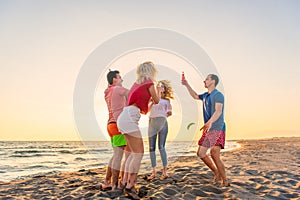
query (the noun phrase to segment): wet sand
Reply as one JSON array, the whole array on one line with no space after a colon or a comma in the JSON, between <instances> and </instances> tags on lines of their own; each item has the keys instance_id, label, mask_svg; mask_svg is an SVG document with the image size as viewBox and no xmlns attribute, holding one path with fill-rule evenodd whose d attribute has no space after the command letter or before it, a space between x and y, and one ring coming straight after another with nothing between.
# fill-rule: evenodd
<instances>
[{"instance_id":1,"label":"wet sand","mask_svg":"<svg viewBox=\"0 0 300 200\"><path fill-rule=\"evenodd\" d=\"M169 173L171 177L164 180L160 180L161 172L157 172L157 178L151 181L146 180L152 173L144 171L140 173L138 177L137 184L139 191L139 196L143 199L253 199L299 199L300 183L300 138L273 138L275 139L255 140L248 140L238 141L242 146L240 149L229 152L223 152L221 155L227 170L227 175L230 180L231 186L227 187L223 187L212 184L213 174L196 156L185 156L176 158L169 166ZM118 191L102 190L100 184L104 178L105 174L105 168L98 169L82 170L54 175L38 176L22 180L13 181L6 183L0 181L0 199L97 199L130 199L130 197L124 195L122 191Z\"/></svg>"}]
</instances>

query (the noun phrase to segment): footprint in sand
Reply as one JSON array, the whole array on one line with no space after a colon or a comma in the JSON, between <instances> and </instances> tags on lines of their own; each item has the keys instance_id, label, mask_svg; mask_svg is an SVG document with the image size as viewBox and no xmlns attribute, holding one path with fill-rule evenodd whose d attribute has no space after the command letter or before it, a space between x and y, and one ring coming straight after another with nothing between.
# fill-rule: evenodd
<instances>
[{"instance_id":1,"label":"footprint in sand","mask_svg":"<svg viewBox=\"0 0 300 200\"><path fill-rule=\"evenodd\" d=\"M173 196L177 194L178 194L178 192L176 188L177 187L171 187L173 188L169 187L171 188L165 188L163 191L163 193L167 195L168 196Z\"/></svg>"},{"instance_id":2,"label":"footprint in sand","mask_svg":"<svg viewBox=\"0 0 300 200\"><path fill-rule=\"evenodd\" d=\"M203 197L207 197L208 195L208 194L199 189L193 189L189 192L192 194L196 196Z\"/></svg>"},{"instance_id":3,"label":"footprint in sand","mask_svg":"<svg viewBox=\"0 0 300 200\"><path fill-rule=\"evenodd\" d=\"M180 169L176 169L173 171L178 172L187 172L192 170L189 168L178 168Z\"/></svg>"},{"instance_id":4,"label":"footprint in sand","mask_svg":"<svg viewBox=\"0 0 300 200\"><path fill-rule=\"evenodd\" d=\"M262 178L250 178L249 180L254 182L257 183L263 183L264 181L264 179Z\"/></svg>"},{"instance_id":5,"label":"footprint in sand","mask_svg":"<svg viewBox=\"0 0 300 200\"><path fill-rule=\"evenodd\" d=\"M297 186L297 185L299 182L292 179L291 179L286 182L293 186Z\"/></svg>"},{"instance_id":6,"label":"footprint in sand","mask_svg":"<svg viewBox=\"0 0 300 200\"><path fill-rule=\"evenodd\" d=\"M259 174L260 173L256 170L246 170L245 172L249 174L254 176L258 176Z\"/></svg>"},{"instance_id":7,"label":"footprint in sand","mask_svg":"<svg viewBox=\"0 0 300 200\"><path fill-rule=\"evenodd\" d=\"M299 196L299 194L295 193L284 193L283 196L289 199L298 198Z\"/></svg>"},{"instance_id":8,"label":"footprint in sand","mask_svg":"<svg viewBox=\"0 0 300 200\"><path fill-rule=\"evenodd\" d=\"M206 192L211 192L217 194L222 194L223 192L223 191L213 186L205 186L200 188Z\"/></svg>"}]
</instances>

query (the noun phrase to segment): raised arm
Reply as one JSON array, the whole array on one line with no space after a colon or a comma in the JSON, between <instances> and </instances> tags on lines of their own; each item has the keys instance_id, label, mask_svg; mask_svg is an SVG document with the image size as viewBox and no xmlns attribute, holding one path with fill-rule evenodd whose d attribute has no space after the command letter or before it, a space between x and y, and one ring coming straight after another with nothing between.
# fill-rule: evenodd
<instances>
[{"instance_id":1,"label":"raised arm","mask_svg":"<svg viewBox=\"0 0 300 200\"><path fill-rule=\"evenodd\" d=\"M186 79L181 81L182 85L186 86L186 88L187 88L190 95L195 99L199 100L199 96L198 95L191 87L188 83Z\"/></svg>"}]
</instances>

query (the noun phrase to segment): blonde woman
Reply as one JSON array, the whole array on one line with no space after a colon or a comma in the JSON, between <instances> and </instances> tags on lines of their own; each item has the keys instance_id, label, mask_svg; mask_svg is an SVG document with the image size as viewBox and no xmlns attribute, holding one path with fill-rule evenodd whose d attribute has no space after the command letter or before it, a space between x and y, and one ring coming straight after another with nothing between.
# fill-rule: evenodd
<instances>
[{"instance_id":1,"label":"blonde woman","mask_svg":"<svg viewBox=\"0 0 300 200\"><path fill-rule=\"evenodd\" d=\"M118 118L117 123L119 130L124 134L130 152L125 165L125 172L127 172L127 179L125 178L126 183L121 183L119 184L125 186L125 192L135 199L139 199L139 198L134 187L141 162L144 152L144 148L142 136L138 124L140 118L140 114L146 114L148 111L148 105L151 98L153 102L157 104L160 100L160 95L163 89L162 87L157 88L158 91L155 90L153 82L157 72L156 68L152 62L144 62L137 67L137 80L132 86L128 94L128 99L127 104Z\"/></svg>"},{"instance_id":2,"label":"blonde woman","mask_svg":"<svg viewBox=\"0 0 300 200\"><path fill-rule=\"evenodd\" d=\"M170 176L167 173L167 154L165 148L166 139L168 134L168 126L167 117L172 116L172 107L169 99L174 99L173 94L173 90L168 80L162 80L158 82L158 85L163 87L165 91L161 93L161 98L158 104L151 103L150 106L151 109L149 117L149 125L148 129L149 147L150 154L152 169L152 174L149 179L150 180L154 179L156 175L156 154L155 154L157 135L158 137L158 146L161 158L163 164L162 175L162 180Z\"/></svg>"}]
</instances>

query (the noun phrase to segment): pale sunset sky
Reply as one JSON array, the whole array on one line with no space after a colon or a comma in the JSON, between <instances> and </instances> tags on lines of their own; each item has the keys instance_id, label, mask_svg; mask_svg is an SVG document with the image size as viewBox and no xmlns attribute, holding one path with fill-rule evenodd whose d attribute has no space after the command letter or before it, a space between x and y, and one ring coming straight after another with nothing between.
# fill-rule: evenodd
<instances>
[{"instance_id":1,"label":"pale sunset sky","mask_svg":"<svg viewBox=\"0 0 300 200\"><path fill-rule=\"evenodd\" d=\"M227 139L247 139L294 136L300 136L300 53L300 0L247 0L167 1L51 1L29 1L0 0L0 88L1 92L0 107L0 141L44 140L81 140L84 133L78 133L73 112L73 96L75 84L80 70L90 54L100 45L115 36L133 30L153 27L174 31L191 39L203 49L216 66L224 88L225 102L225 118L227 125ZM157 50L141 50L126 54L112 60L110 66L98 66L104 69L119 69L124 77L124 86L129 88L134 81L134 70L138 64L151 59L162 70L157 79L170 79L174 86L176 99L172 102L175 114L169 118L170 133L169 140L176 138L177 134L191 134L196 136L199 132L198 128L203 124L201 102L195 102L180 83L180 71L185 71L190 84L199 94L205 92L203 80L207 74L196 75L191 65L177 55ZM95 114L100 128L104 132L87 139L106 140L107 109L102 95L106 87L105 76L101 76L95 94ZM199 125L192 128L193 133L178 132L180 126L185 127L187 122L195 122ZM181 115L183 109L189 110L200 117L197 121ZM141 120L141 128L147 129L147 116ZM184 136L178 138L184 140Z\"/></svg>"}]
</instances>

